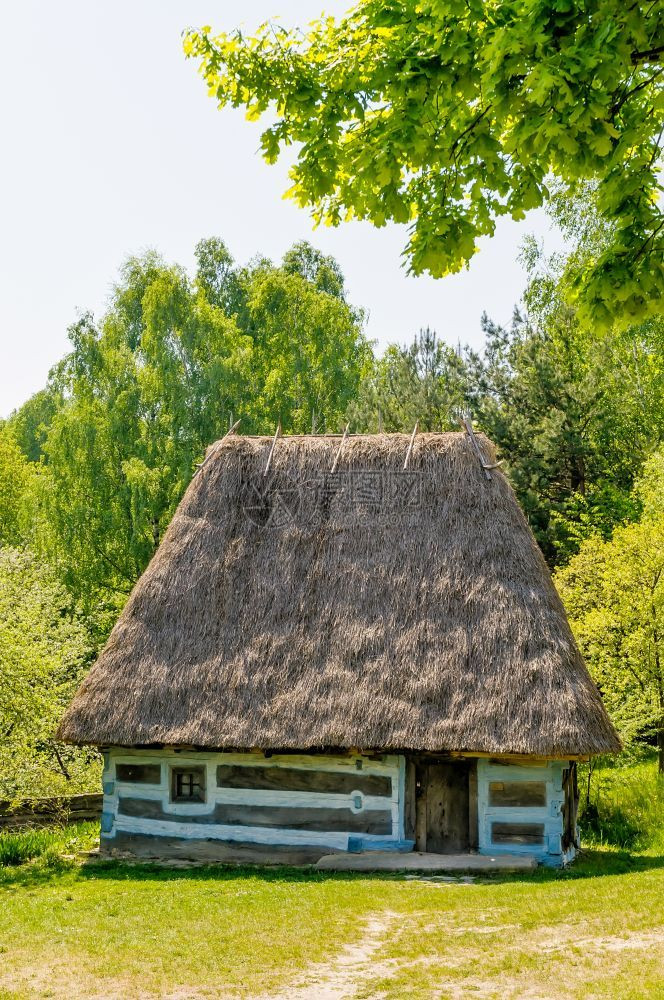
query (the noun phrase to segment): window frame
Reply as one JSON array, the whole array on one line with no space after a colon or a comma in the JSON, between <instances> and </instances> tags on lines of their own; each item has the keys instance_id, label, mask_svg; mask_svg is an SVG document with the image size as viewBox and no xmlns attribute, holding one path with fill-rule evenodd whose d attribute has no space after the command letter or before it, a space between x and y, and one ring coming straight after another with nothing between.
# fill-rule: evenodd
<instances>
[{"instance_id":1,"label":"window frame","mask_svg":"<svg viewBox=\"0 0 664 1000\"><path fill-rule=\"evenodd\" d=\"M201 804L207 801L206 767L202 765L183 765L181 766L172 766L170 770L170 802L180 804ZM192 775L191 788L197 787L199 790L198 794L182 794L182 777Z\"/></svg>"}]
</instances>

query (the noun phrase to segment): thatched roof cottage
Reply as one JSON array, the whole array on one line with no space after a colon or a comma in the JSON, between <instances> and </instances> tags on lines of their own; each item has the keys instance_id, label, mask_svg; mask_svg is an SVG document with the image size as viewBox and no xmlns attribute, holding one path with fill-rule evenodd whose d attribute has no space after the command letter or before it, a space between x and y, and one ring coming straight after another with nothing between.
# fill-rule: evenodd
<instances>
[{"instance_id":1,"label":"thatched roof cottage","mask_svg":"<svg viewBox=\"0 0 664 1000\"><path fill-rule=\"evenodd\" d=\"M508 482L499 469L487 474L481 463L493 465L493 450L486 438L448 434L374 435L267 438L230 435L209 449L152 561L137 584L98 661L87 676L60 726L61 739L101 747L105 754L102 848L140 854L242 860L312 861L330 852L392 851L526 853L553 865L572 857L577 843L575 761L619 749L618 739L573 638L551 576Z\"/></svg>"}]
</instances>

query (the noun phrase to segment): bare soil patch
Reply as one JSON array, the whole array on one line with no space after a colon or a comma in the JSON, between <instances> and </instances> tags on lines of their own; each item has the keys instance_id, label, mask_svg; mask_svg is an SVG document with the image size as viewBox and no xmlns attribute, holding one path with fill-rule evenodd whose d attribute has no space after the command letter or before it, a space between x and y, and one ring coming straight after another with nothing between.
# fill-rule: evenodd
<instances>
[{"instance_id":1,"label":"bare soil patch","mask_svg":"<svg viewBox=\"0 0 664 1000\"><path fill-rule=\"evenodd\" d=\"M399 918L398 914L386 911L371 917L359 933L360 939L358 943L346 946L331 963L311 966L302 977L291 984L285 990L258 998L256 1000L348 1000L356 995L360 988L366 989L368 978L389 977L397 963L377 963L374 959L376 952L380 948L394 921ZM381 994L371 994L378 1000Z\"/></svg>"}]
</instances>

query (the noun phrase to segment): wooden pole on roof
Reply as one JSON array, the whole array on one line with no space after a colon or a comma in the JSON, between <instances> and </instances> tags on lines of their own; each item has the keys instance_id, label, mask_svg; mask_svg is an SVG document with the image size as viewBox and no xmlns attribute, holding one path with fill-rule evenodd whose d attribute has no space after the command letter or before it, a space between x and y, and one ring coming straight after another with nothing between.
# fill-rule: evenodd
<instances>
[{"instance_id":1,"label":"wooden pole on roof","mask_svg":"<svg viewBox=\"0 0 664 1000\"><path fill-rule=\"evenodd\" d=\"M336 472L337 466L342 449L348 435L350 423L347 423L344 430L343 435L335 456L331 469L331 473Z\"/></svg>"},{"instance_id":2,"label":"wooden pole on roof","mask_svg":"<svg viewBox=\"0 0 664 1000\"><path fill-rule=\"evenodd\" d=\"M241 421L241 418L236 421L216 444L202 463L197 464L195 475L204 467L217 451L219 447L223 442L227 438L235 433Z\"/></svg>"},{"instance_id":3,"label":"wooden pole on roof","mask_svg":"<svg viewBox=\"0 0 664 1000\"><path fill-rule=\"evenodd\" d=\"M498 462L490 464L486 462L483 455L478 441L475 435L470 419L466 416L462 416L459 421L466 431L482 468L488 481L492 480L491 470L499 467L503 462Z\"/></svg>"},{"instance_id":4,"label":"wooden pole on roof","mask_svg":"<svg viewBox=\"0 0 664 1000\"><path fill-rule=\"evenodd\" d=\"M410 459L414 444L415 437L417 433L418 429L419 421L416 421L410 440L406 455L404 461L403 470L406 470Z\"/></svg>"},{"instance_id":5,"label":"wooden pole on roof","mask_svg":"<svg viewBox=\"0 0 664 1000\"><path fill-rule=\"evenodd\" d=\"M266 465L263 475L264 477L268 474L271 464L277 440L281 435L281 424L279 420L272 442Z\"/></svg>"}]
</instances>

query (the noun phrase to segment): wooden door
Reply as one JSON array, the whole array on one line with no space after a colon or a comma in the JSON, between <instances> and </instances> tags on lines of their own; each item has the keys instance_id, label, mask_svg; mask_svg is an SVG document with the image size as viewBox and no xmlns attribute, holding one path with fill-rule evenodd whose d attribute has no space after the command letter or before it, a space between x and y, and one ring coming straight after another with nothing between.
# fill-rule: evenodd
<instances>
[{"instance_id":1,"label":"wooden door","mask_svg":"<svg viewBox=\"0 0 664 1000\"><path fill-rule=\"evenodd\" d=\"M469 784L470 764L466 761L443 762L420 760L416 766L416 816L415 820L416 850L444 854L468 852L470 846L469 811Z\"/></svg>"}]
</instances>

